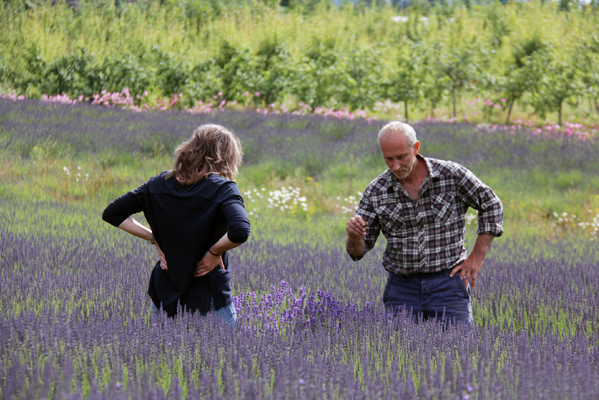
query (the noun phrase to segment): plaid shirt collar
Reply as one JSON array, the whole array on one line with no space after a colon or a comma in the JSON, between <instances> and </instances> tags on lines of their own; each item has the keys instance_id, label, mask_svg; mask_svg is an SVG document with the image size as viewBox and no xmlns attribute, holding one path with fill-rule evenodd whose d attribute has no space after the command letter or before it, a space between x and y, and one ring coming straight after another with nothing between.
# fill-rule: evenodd
<instances>
[{"instance_id":1,"label":"plaid shirt collar","mask_svg":"<svg viewBox=\"0 0 599 400\"><path fill-rule=\"evenodd\" d=\"M435 181L440 180L442 176L440 172L429 162L429 160L420 154L416 154L416 158L421 160L425 162L427 169L427 175L423 183L423 188L427 187L429 181ZM386 181L383 186L385 190L389 191L389 188L393 188L393 191L397 193L401 192L405 192L405 196L407 193L395 175L394 175L389 168L387 171L387 177Z\"/></svg>"}]
</instances>

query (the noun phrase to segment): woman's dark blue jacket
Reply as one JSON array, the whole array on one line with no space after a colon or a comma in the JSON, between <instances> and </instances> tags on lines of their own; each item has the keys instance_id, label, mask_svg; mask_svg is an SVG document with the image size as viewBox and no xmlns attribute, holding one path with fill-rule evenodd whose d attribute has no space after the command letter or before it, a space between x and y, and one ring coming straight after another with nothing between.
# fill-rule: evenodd
<instances>
[{"instance_id":1,"label":"woman's dark blue jacket","mask_svg":"<svg viewBox=\"0 0 599 400\"><path fill-rule=\"evenodd\" d=\"M156 306L162 306L169 316L175 315L179 304L187 311L209 311L211 297L216 311L232 302L227 252L222 256L226 269L216 268L203 277L193 277L194 269L211 246L215 243L227 232L229 240L235 243L243 243L248 239L250 232L250 225L239 189L235 183L217 175L212 174L189 186L182 185L173 177L167 179L168 171L152 178L135 190L127 193L110 203L104 211L102 217L107 222L117 227L132 214L143 212L157 242L165 255L168 270L163 270L158 262L154 268L151 275L148 293Z\"/></svg>"}]
</instances>

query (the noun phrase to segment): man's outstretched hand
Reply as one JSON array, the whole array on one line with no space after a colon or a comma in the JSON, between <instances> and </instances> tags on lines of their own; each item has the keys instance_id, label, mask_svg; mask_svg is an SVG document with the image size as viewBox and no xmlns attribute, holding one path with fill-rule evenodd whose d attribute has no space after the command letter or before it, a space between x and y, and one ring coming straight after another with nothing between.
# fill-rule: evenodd
<instances>
[{"instance_id":1,"label":"man's outstretched hand","mask_svg":"<svg viewBox=\"0 0 599 400\"><path fill-rule=\"evenodd\" d=\"M357 215L349 219L346 226L346 231L349 238L353 240L358 240L363 238L366 234L366 228L369 224L363 220L361 216Z\"/></svg>"}]
</instances>

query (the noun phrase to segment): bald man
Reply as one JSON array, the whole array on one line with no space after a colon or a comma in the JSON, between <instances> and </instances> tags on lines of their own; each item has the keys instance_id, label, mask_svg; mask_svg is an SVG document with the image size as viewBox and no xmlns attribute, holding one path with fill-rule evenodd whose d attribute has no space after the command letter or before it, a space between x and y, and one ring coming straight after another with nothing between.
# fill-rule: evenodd
<instances>
[{"instance_id":1,"label":"bald man","mask_svg":"<svg viewBox=\"0 0 599 400\"><path fill-rule=\"evenodd\" d=\"M388 169L371 182L364 192L355 215L347 223L346 249L353 260L357 261L373 248L381 230L388 242L381 262L389 274L382 298L386 308L393 312L406 308L415 321L433 319L455 324L460 323L472 325L471 287L475 287L478 273L494 238L502 235L503 210L501 201L494 192L466 168L454 162L427 158L419 154L420 143L412 126L401 122L391 122L382 128L377 137L382 155ZM464 243L467 211L469 206L478 211L478 237L470 254L465 250Z\"/></svg>"}]
</instances>

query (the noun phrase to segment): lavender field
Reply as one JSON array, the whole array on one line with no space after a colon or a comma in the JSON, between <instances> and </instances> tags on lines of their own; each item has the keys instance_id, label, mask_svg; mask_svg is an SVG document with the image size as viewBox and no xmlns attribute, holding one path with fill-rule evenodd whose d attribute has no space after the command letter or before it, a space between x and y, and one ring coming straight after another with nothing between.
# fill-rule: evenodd
<instances>
[{"instance_id":1,"label":"lavender field","mask_svg":"<svg viewBox=\"0 0 599 400\"><path fill-rule=\"evenodd\" d=\"M7 399L430 399L598 399L599 393L599 252L597 237L599 211L597 142L516 132L476 131L471 124L415 123L426 156L455 159L493 185L506 205L506 234L494 243L474 291L475 328L443 327L429 323L412 324L404 313L394 318L384 313L381 298L386 275L380 263L382 246L359 262L351 262L343 248L343 234L350 194L361 190L383 167L373 140L381 122L347 121L317 117L267 116L229 112L198 116L181 113L137 114L115 109L0 100L0 396ZM239 183L252 221L252 240L232 252L232 281L239 321L233 331L208 318L186 316L173 320L152 315L145 288L156 257L151 247L101 222L100 213L117 189L134 187L158 167L168 168L169 151L197 125L211 120L234 129L242 139L246 156ZM477 223L468 226L470 243Z\"/></svg>"}]
</instances>

